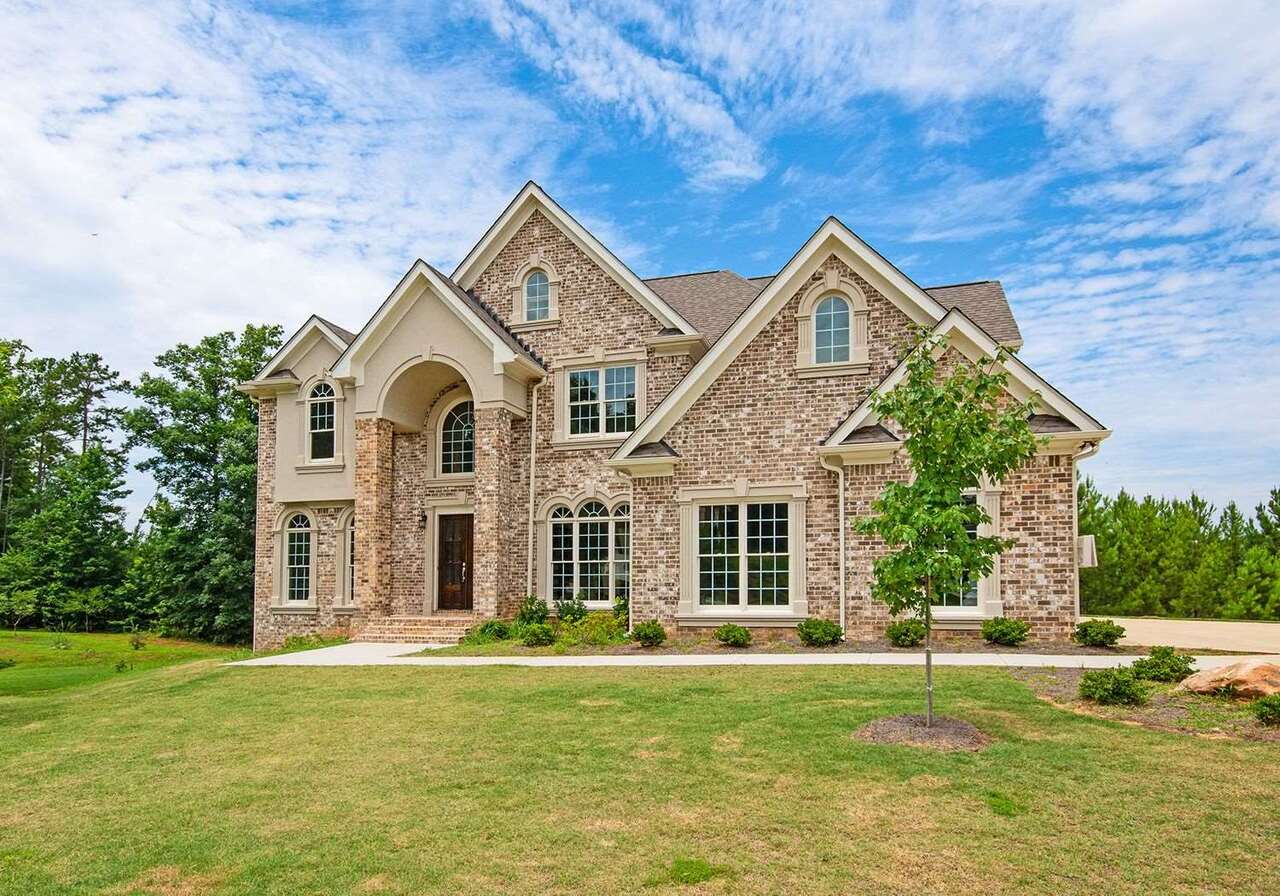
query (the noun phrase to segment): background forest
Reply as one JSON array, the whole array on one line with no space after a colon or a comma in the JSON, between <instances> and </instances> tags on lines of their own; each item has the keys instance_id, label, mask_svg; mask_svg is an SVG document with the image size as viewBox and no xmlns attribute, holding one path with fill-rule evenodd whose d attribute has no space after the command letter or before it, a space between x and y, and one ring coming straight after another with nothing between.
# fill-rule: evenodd
<instances>
[{"instance_id":1,"label":"background forest","mask_svg":"<svg viewBox=\"0 0 1280 896\"><path fill-rule=\"evenodd\" d=\"M86 629L152 629L163 633L230 643L249 641L252 610L257 415L255 405L233 387L253 376L280 346L280 328L250 325L238 334L225 331L162 353L136 383L126 382L95 353L53 358L35 356L18 340L0 340L0 618L6 625ZM1248 515L1232 502L1220 511L1196 496L1185 499L1102 495L1087 478L1080 485L1080 533L1096 535L1099 565L1080 573L1083 610L1095 614L1280 619L1280 487ZM130 458L158 484L137 525L128 527L122 505Z\"/></svg>"}]
</instances>

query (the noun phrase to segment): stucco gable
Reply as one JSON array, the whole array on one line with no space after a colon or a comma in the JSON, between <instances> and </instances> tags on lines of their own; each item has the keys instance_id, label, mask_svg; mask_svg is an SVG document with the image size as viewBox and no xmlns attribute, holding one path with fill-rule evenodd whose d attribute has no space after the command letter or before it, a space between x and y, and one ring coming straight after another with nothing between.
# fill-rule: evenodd
<instances>
[{"instance_id":1,"label":"stucco gable","mask_svg":"<svg viewBox=\"0 0 1280 896\"><path fill-rule=\"evenodd\" d=\"M284 344L258 372L252 380L244 384L242 391L250 392L268 390L288 382L296 385L300 378L304 378L312 373L317 358L326 366L333 363L346 348L350 340L349 332L313 314Z\"/></svg>"}]
</instances>

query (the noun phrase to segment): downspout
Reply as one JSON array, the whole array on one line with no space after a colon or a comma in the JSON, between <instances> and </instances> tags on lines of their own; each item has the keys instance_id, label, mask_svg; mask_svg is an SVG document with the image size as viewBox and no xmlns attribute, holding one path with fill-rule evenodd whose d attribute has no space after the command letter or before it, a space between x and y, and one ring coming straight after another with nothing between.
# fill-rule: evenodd
<instances>
[{"instance_id":1,"label":"downspout","mask_svg":"<svg viewBox=\"0 0 1280 896\"><path fill-rule=\"evenodd\" d=\"M837 478L838 500L838 511L839 577L839 624L843 635L846 627L846 544L845 521L845 475L843 462L837 466L831 466L825 457L819 455L820 464L826 469L835 473Z\"/></svg>"},{"instance_id":2,"label":"downspout","mask_svg":"<svg viewBox=\"0 0 1280 896\"><path fill-rule=\"evenodd\" d=\"M527 534L527 567L526 596L534 595L534 538L536 493L535 484L536 461L538 392L544 381L540 379L531 386L529 477L529 488Z\"/></svg>"},{"instance_id":3,"label":"downspout","mask_svg":"<svg viewBox=\"0 0 1280 896\"><path fill-rule=\"evenodd\" d=\"M1089 458L1097 454L1100 448L1100 441L1087 442L1081 450L1071 456L1073 463L1072 469L1073 477L1072 482L1073 516L1073 558L1076 571L1073 581L1075 617L1078 621L1081 617L1079 566L1079 549L1078 498L1078 479L1077 466L1079 461Z\"/></svg>"}]
</instances>

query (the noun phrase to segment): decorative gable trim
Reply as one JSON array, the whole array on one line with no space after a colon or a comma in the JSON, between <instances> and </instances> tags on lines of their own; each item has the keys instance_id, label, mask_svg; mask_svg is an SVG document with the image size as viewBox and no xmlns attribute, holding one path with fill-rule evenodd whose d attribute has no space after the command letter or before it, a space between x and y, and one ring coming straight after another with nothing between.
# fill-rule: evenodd
<instances>
[{"instance_id":1,"label":"decorative gable trim","mask_svg":"<svg viewBox=\"0 0 1280 896\"><path fill-rule=\"evenodd\" d=\"M341 354L348 346L346 339L321 318L312 314L259 371L252 380L238 386L241 391L252 394L262 394L297 388L299 380L287 369L290 359L307 352L321 339L327 340Z\"/></svg>"},{"instance_id":2,"label":"decorative gable trim","mask_svg":"<svg viewBox=\"0 0 1280 896\"><path fill-rule=\"evenodd\" d=\"M1006 353L1002 366L1009 374L1009 392L1022 402L1034 396L1041 408L1070 422L1076 430L1056 432L1050 436L1051 443L1100 442L1111 434L1109 430L1036 373L1015 355ZM865 445L853 446L845 442L855 430L879 424L880 420L872 408L873 398L894 388L906 375L908 359L904 358L831 434L819 450L820 454L876 453L878 447L897 448L886 443L873 447ZM958 350L973 362L996 357L1001 345L958 309L952 309L932 332L945 338L945 344L936 349L940 354L949 347Z\"/></svg>"},{"instance_id":3,"label":"decorative gable trim","mask_svg":"<svg viewBox=\"0 0 1280 896\"><path fill-rule=\"evenodd\" d=\"M660 322L687 335L698 333L690 323L646 284L594 236L545 193L539 185L530 180L522 189L453 272L452 279L465 290L471 289L487 267L535 211L540 211L597 265L616 281L636 301Z\"/></svg>"},{"instance_id":4,"label":"decorative gable trim","mask_svg":"<svg viewBox=\"0 0 1280 896\"><path fill-rule=\"evenodd\" d=\"M930 327L945 317L946 309L837 219L830 216L807 241L712 347L615 453L614 458L625 458L641 444L661 439L764 328L831 255L836 256L918 324Z\"/></svg>"}]
</instances>

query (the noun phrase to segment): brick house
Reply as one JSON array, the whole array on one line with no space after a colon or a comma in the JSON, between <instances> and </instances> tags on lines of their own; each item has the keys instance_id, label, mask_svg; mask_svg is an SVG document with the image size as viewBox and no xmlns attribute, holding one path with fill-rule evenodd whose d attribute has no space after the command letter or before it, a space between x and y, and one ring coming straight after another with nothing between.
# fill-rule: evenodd
<instances>
[{"instance_id":1,"label":"brick house","mask_svg":"<svg viewBox=\"0 0 1280 896\"><path fill-rule=\"evenodd\" d=\"M907 475L898 434L870 410L869 397L899 380L901 348L916 325L944 334L950 350L974 359L1021 347L1021 336L998 281L921 288L833 217L825 221L775 276L749 278L724 270L642 280L532 182L516 197L450 276L417 260L358 334L312 316L243 389L260 409L254 645L267 648L291 634L343 628L370 639L453 640L480 618L510 615L527 593L549 598L579 594L595 608L629 596L633 619L701 629L730 620L757 627L790 627L808 615L840 621L851 639L877 636L888 614L869 594L875 546L852 527L888 480ZM1039 638L1062 638L1077 616L1076 464L1110 432L1013 355L1006 363L1015 396L1039 396L1032 426L1047 439L1035 460L1002 483L983 483L974 491L1000 533L1018 540L989 576L939 601L940 626L965 631L998 614L1026 618Z\"/></svg>"}]
</instances>

